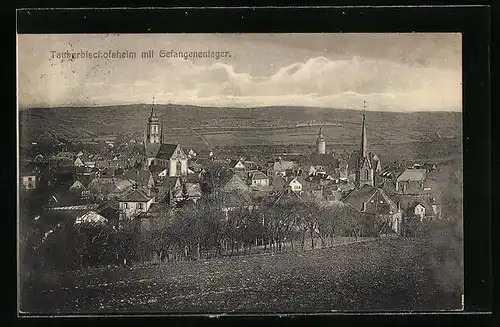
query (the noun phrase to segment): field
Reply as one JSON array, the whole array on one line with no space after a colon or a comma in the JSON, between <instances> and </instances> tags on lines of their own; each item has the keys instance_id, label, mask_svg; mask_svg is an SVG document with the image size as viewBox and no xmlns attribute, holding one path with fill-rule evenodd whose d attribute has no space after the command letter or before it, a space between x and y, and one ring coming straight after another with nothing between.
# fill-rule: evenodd
<instances>
[{"instance_id":1,"label":"field","mask_svg":"<svg viewBox=\"0 0 500 327\"><path fill-rule=\"evenodd\" d=\"M461 261L449 238L438 237L432 240L397 238L386 238L299 253L289 253L233 257L194 262L181 262L158 265L135 266L127 268L97 268L82 272L74 272L51 276L23 290L21 300L23 304L21 311L29 313L123 313L152 312L175 313L303 312L364 311L408 311L461 309L460 296L462 292Z\"/></svg>"},{"instance_id":2,"label":"field","mask_svg":"<svg viewBox=\"0 0 500 327\"><path fill-rule=\"evenodd\" d=\"M164 126L165 142L180 142L185 146L203 146L207 140L212 146L299 144L313 145L320 125L329 144L359 144L361 112L354 110L323 108L291 107L241 108L216 108L174 105L156 105L156 111ZM21 139L30 140L56 136L68 138L97 138L102 136L123 134L142 139L150 111L150 105L137 105L115 106L91 108L34 108L22 110L20 114L20 123ZM426 141L443 138L461 137L462 113L450 112L418 112L414 113L388 112L367 112L367 132L371 144L390 144Z\"/></svg>"}]
</instances>

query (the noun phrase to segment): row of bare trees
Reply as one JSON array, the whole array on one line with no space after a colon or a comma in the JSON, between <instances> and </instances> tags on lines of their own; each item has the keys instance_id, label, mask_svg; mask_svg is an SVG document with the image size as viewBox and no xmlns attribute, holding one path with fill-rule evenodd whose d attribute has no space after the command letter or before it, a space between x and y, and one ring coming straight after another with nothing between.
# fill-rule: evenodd
<instances>
[{"instance_id":1,"label":"row of bare trees","mask_svg":"<svg viewBox=\"0 0 500 327\"><path fill-rule=\"evenodd\" d=\"M306 241L310 241L308 248L325 247L333 244L336 236L351 236L356 239L361 236L364 220L360 213L341 203L324 203L311 199L304 199L292 193L272 195L259 199L252 203L230 206L225 201L224 194L214 192L193 204L186 205L170 211L166 211L157 217L144 221L139 243L139 260L144 261L152 260L161 261L210 258L229 255L249 254L259 252L280 252L286 250L298 251L306 249Z\"/></svg>"}]
</instances>

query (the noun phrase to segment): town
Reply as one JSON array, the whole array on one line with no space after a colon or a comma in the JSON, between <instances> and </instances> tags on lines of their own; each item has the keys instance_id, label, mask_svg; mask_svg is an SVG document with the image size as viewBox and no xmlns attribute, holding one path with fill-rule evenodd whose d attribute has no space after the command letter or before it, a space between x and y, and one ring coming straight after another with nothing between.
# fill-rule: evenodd
<instances>
[{"instance_id":1,"label":"town","mask_svg":"<svg viewBox=\"0 0 500 327\"><path fill-rule=\"evenodd\" d=\"M428 222L441 219L441 206L436 179L431 176L437 168L435 164L415 163L405 166L396 163L384 164L370 149L367 131L370 125L362 111L359 150L337 155L331 151L320 126L313 153L272 156L265 154L248 157L220 155L212 148L187 148L164 139L163 124L158 117L153 103L149 117L145 117L143 139L105 140L88 144L80 142L61 142L48 151L38 151L37 144L32 144L33 151L21 155L20 201L22 236L33 248L53 255L32 252L38 264L61 269L75 269L93 265L128 264L135 262L159 262L175 260L192 260L222 256L333 246L337 238L350 237L354 239L397 236L412 237L420 235ZM69 235L73 235L71 244L65 243Z\"/></svg>"}]
</instances>

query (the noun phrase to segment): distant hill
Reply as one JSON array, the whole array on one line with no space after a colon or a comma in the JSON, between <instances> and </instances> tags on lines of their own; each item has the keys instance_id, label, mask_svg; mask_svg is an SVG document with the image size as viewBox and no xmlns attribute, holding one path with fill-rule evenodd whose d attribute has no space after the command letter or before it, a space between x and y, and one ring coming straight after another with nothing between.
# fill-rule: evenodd
<instances>
[{"instance_id":1,"label":"distant hill","mask_svg":"<svg viewBox=\"0 0 500 327\"><path fill-rule=\"evenodd\" d=\"M313 144L320 125L327 139L328 144L355 144L359 141L361 118L361 112L356 110L301 107L225 108L202 107L183 105L156 105L155 110L164 124L164 141L179 142L188 146L194 146L204 142L202 138L215 146L250 144ZM151 108L148 104L95 107L30 108L20 111L20 137L23 141L50 137L79 138L96 138L101 136L121 134L137 138L142 137ZM367 111L366 116L369 141L373 144L389 144L432 141L437 139L460 138L462 134L462 114L457 112L416 112L412 113Z\"/></svg>"}]
</instances>

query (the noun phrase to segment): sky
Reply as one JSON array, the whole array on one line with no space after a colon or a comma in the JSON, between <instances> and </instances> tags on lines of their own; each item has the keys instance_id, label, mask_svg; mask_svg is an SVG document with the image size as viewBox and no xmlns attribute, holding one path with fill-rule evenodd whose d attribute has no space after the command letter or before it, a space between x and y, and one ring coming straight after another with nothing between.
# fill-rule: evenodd
<instances>
[{"instance_id":1,"label":"sky","mask_svg":"<svg viewBox=\"0 0 500 327\"><path fill-rule=\"evenodd\" d=\"M366 100L367 110L388 111L462 111L462 84L461 33L388 33L384 34L316 33L312 34L140 34L18 35L18 108L72 106L98 106L142 103L181 104L224 107L300 106L360 109ZM55 53L93 51L136 51L136 59L77 58L72 60L56 58ZM159 58L160 50L183 52L214 51L229 52L230 58ZM141 59L141 51L154 50L154 58Z\"/></svg>"}]
</instances>

